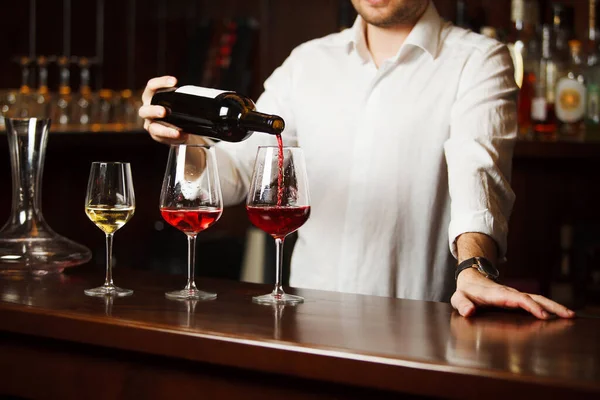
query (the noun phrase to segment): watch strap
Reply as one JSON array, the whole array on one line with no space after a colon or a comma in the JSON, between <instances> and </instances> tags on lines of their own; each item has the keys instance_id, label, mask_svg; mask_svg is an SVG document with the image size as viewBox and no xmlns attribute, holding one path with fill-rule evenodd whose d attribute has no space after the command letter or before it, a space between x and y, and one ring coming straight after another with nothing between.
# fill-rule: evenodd
<instances>
[{"instance_id":1,"label":"watch strap","mask_svg":"<svg viewBox=\"0 0 600 400\"><path fill-rule=\"evenodd\" d=\"M478 272L485 276L487 278L493 280L497 280L499 275L498 271L489 260L483 257L474 257L466 260L458 264L455 273L455 280L457 280L460 273L466 269L470 268L474 268L478 270Z\"/></svg>"}]
</instances>

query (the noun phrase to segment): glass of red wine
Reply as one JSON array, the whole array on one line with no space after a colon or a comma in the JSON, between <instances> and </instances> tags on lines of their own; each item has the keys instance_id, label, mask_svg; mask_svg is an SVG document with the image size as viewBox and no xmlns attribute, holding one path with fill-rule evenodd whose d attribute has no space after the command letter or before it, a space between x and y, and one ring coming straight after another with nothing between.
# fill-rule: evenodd
<instances>
[{"instance_id":1,"label":"glass of red wine","mask_svg":"<svg viewBox=\"0 0 600 400\"><path fill-rule=\"evenodd\" d=\"M165 293L166 297L173 300L211 300L217 298L216 294L198 290L194 279L196 240L198 233L213 225L222 215L223 203L214 149L208 146L200 145L171 145L160 198L160 212L165 221L187 235L188 241L188 280L184 289Z\"/></svg>"},{"instance_id":2,"label":"glass of red wine","mask_svg":"<svg viewBox=\"0 0 600 400\"><path fill-rule=\"evenodd\" d=\"M276 282L273 292L265 295L253 297L253 301L260 304L284 304L293 305L305 301L302 297L285 293L281 285L282 273L282 256L285 237L299 228L306 222L310 214L309 192L304 158L302 149L295 147L259 147L256 158L246 206L249 219L255 226L269 234L276 240Z\"/></svg>"}]
</instances>

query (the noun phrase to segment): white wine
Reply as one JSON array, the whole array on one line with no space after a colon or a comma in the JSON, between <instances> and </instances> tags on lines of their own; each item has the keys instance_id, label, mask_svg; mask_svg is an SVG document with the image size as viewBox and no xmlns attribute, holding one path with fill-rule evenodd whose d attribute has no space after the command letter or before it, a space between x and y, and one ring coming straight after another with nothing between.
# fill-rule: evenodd
<instances>
[{"instance_id":1,"label":"white wine","mask_svg":"<svg viewBox=\"0 0 600 400\"><path fill-rule=\"evenodd\" d=\"M115 232L128 222L133 215L136 207L126 206L116 206L94 205L92 206L86 206L85 212L92 222L107 234L111 234Z\"/></svg>"}]
</instances>

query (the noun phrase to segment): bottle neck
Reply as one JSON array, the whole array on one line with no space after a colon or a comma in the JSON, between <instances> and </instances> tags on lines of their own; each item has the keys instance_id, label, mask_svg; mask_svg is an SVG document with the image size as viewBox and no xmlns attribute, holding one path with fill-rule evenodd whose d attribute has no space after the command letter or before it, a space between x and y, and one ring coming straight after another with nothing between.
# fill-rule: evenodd
<instances>
[{"instance_id":1,"label":"bottle neck","mask_svg":"<svg viewBox=\"0 0 600 400\"><path fill-rule=\"evenodd\" d=\"M542 58L545 59L550 59L552 54L551 53L551 37L550 28L546 26L545 25L542 31Z\"/></svg>"},{"instance_id":2,"label":"bottle neck","mask_svg":"<svg viewBox=\"0 0 600 400\"><path fill-rule=\"evenodd\" d=\"M59 93L62 94L69 94L71 91L69 84L70 78L70 72L69 67L65 65L60 67L60 74Z\"/></svg>"},{"instance_id":3,"label":"bottle neck","mask_svg":"<svg viewBox=\"0 0 600 400\"><path fill-rule=\"evenodd\" d=\"M30 93L29 79L30 75L29 66L27 65L23 65L22 68L22 81L21 85L20 90L21 93L26 94Z\"/></svg>"},{"instance_id":4,"label":"bottle neck","mask_svg":"<svg viewBox=\"0 0 600 400\"><path fill-rule=\"evenodd\" d=\"M86 88L88 93L90 90L90 72L88 67L83 67L82 66L80 75L81 87L81 91L84 92Z\"/></svg>"},{"instance_id":5,"label":"bottle neck","mask_svg":"<svg viewBox=\"0 0 600 400\"><path fill-rule=\"evenodd\" d=\"M249 111L242 116L240 123L246 129L257 132L262 132L272 134L280 134L283 130L285 126L283 119L278 116L253 111Z\"/></svg>"},{"instance_id":6,"label":"bottle neck","mask_svg":"<svg viewBox=\"0 0 600 400\"><path fill-rule=\"evenodd\" d=\"M589 3L589 30L588 37L591 42L595 42L597 39L597 33L596 29L597 21L597 7L596 0L590 0Z\"/></svg>"},{"instance_id":7,"label":"bottle neck","mask_svg":"<svg viewBox=\"0 0 600 400\"><path fill-rule=\"evenodd\" d=\"M553 25L554 31L561 34L565 37L567 41L571 39L570 37L573 32L574 22L573 18L572 9L565 9L562 8L554 10L553 16Z\"/></svg>"},{"instance_id":8,"label":"bottle neck","mask_svg":"<svg viewBox=\"0 0 600 400\"><path fill-rule=\"evenodd\" d=\"M43 94L47 94L48 92L48 86L47 82L48 76L47 67L44 65L40 65L39 68L39 87L38 89L39 93Z\"/></svg>"},{"instance_id":9,"label":"bottle neck","mask_svg":"<svg viewBox=\"0 0 600 400\"><path fill-rule=\"evenodd\" d=\"M537 3L535 2L523 0L513 0L511 6L511 20L513 24L513 30L517 32L534 35L536 27L539 23L539 9Z\"/></svg>"},{"instance_id":10,"label":"bottle neck","mask_svg":"<svg viewBox=\"0 0 600 400\"><path fill-rule=\"evenodd\" d=\"M581 49L573 49L572 47L571 52L571 63L574 65L580 65L582 64Z\"/></svg>"}]
</instances>

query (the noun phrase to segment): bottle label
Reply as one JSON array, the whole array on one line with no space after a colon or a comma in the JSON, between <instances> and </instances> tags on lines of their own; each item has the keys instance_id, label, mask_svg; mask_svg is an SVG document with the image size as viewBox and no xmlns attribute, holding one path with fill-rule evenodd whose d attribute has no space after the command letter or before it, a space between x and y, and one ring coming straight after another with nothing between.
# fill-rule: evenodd
<instances>
[{"instance_id":1,"label":"bottle label","mask_svg":"<svg viewBox=\"0 0 600 400\"><path fill-rule=\"evenodd\" d=\"M596 84L589 84L587 90L587 118L594 120L598 120L600 116L600 87Z\"/></svg>"},{"instance_id":2,"label":"bottle label","mask_svg":"<svg viewBox=\"0 0 600 400\"><path fill-rule=\"evenodd\" d=\"M531 114L532 120L537 121L545 121L547 118L547 103L546 98L542 97L539 97L532 99Z\"/></svg>"},{"instance_id":3,"label":"bottle label","mask_svg":"<svg viewBox=\"0 0 600 400\"><path fill-rule=\"evenodd\" d=\"M190 85L186 85L178 88L174 92L192 95L200 97L213 98L213 99L223 93L227 93L228 91L219 90L210 88L207 88Z\"/></svg>"},{"instance_id":4,"label":"bottle label","mask_svg":"<svg viewBox=\"0 0 600 400\"><path fill-rule=\"evenodd\" d=\"M586 88L583 84L575 80L566 78L563 78L558 81L556 88L556 97L555 108L557 117L561 122L572 123L579 121L584 117L585 113Z\"/></svg>"}]
</instances>

